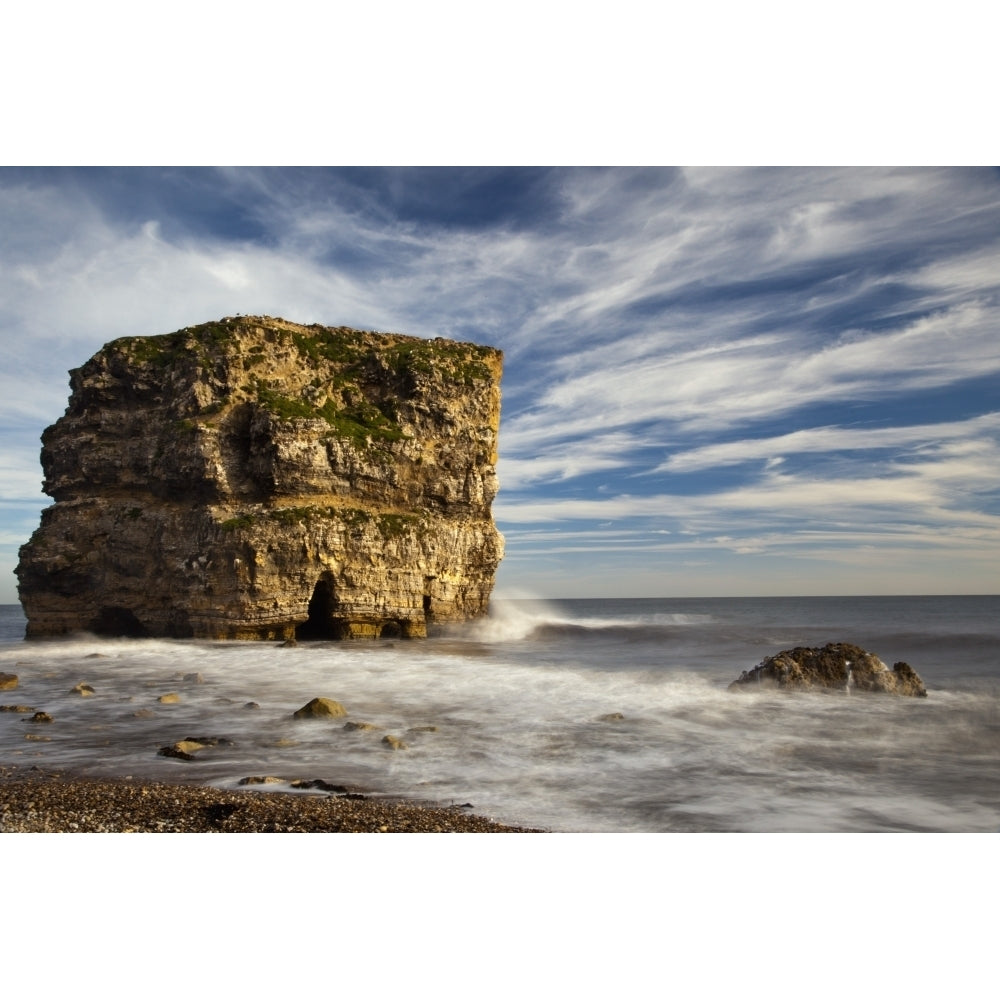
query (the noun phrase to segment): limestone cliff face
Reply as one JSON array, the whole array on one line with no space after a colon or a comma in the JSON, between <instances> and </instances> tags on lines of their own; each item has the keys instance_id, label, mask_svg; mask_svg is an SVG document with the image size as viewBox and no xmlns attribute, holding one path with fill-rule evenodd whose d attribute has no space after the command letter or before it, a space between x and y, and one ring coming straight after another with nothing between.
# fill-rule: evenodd
<instances>
[{"instance_id":1,"label":"limestone cliff face","mask_svg":"<svg viewBox=\"0 0 1000 1000\"><path fill-rule=\"evenodd\" d=\"M66 414L43 434L44 490L57 501L43 512L40 527L20 552L19 591L31 638L83 630L109 634L251 639L311 637L423 636L428 622L458 621L485 613L504 542L493 524L502 357L496 349L465 343L296 324L268 317L237 317L157 337L116 339L70 375L72 393Z\"/></svg>"}]
</instances>

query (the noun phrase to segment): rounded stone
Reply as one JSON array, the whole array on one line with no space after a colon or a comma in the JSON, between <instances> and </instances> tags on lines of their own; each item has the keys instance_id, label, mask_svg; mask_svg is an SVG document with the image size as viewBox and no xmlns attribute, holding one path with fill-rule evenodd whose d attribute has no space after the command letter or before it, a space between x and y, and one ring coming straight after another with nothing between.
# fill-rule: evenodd
<instances>
[{"instance_id":1,"label":"rounded stone","mask_svg":"<svg viewBox=\"0 0 1000 1000\"><path fill-rule=\"evenodd\" d=\"M332 699L321 697L317 697L312 699L305 705L293 713L293 718L300 719L335 717L342 717L348 715L347 711L342 704Z\"/></svg>"}]
</instances>

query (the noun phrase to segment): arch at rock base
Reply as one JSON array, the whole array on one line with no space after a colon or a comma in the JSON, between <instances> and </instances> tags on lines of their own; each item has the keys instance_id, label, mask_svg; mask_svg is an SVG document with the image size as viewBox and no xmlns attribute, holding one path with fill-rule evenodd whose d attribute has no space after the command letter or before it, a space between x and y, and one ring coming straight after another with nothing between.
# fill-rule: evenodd
<instances>
[{"instance_id":1,"label":"arch at rock base","mask_svg":"<svg viewBox=\"0 0 1000 1000\"><path fill-rule=\"evenodd\" d=\"M98 636L141 638L149 634L147 629L130 609L122 607L102 607L89 626L89 630Z\"/></svg>"},{"instance_id":2,"label":"arch at rock base","mask_svg":"<svg viewBox=\"0 0 1000 1000\"><path fill-rule=\"evenodd\" d=\"M296 627L296 639L301 640L318 640L343 638L343 625L336 617L337 601L334 580L332 574L324 573L315 584L308 606L308 619Z\"/></svg>"},{"instance_id":3,"label":"arch at rock base","mask_svg":"<svg viewBox=\"0 0 1000 1000\"><path fill-rule=\"evenodd\" d=\"M314 587L308 606L308 619L295 627L295 639L301 641L394 639L426 637L426 627L424 620L369 616L356 617L345 613L337 595L335 581L332 573L321 574Z\"/></svg>"}]
</instances>

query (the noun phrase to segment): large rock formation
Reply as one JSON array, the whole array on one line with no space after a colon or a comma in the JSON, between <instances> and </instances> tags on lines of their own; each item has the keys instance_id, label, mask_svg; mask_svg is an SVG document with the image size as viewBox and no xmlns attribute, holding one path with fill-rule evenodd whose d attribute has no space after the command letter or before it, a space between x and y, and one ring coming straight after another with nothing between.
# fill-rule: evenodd
<instances>
[{"instance_id":1,"label":"large rock formation","mask_svg":"<svg viewBox=\"0 0 1000 1000\"><path fill-rule=\"evenodd\" d=\"M473 344L296 324L267 317L237 317L193 327L163 336L119 338L71 374L72 393L66 414L43 434L44 489L57 503L43 511L40 527L20 552L19 591L31 638L87 630L103 634L242 639L330 637L424 636L428 622L457 621L484 614L504 543L493 522L502 357L498 350Z\"/></svg>"},{"instance_id":2,"label":"large rock formation","mask_svg":"<svg viewBox=\"0 0 1000 1000\"><path fill-rule=\"evenodd\" d=\"M877 692L920 697L927 697L926 688L917 673L905 662L896 662L891 670L879 657L855 645L846 643L832 643L820 648L797 647L766 658L752 670L744 672L728 686L731 691L757 688L761 685L799 690L818 689Z\"/></svg>"}]
</instances>

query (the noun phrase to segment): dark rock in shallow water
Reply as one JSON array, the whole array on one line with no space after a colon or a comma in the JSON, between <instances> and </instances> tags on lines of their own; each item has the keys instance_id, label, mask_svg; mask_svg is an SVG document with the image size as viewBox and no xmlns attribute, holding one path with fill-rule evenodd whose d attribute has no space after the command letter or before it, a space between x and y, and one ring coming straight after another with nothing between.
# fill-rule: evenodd
<instances>
[{"instance_id":1,"label":"dark rock in shallow water","mask_svg":"<svg viewBox=\"0 0 1000 1000\"><path fill-rule=\"evenodd\" d=\"M194 753L198 750L203 749L203 745L187 741L181 741L172 745L161 747L157 752L158 755L187 761L192 761L196 759Z\"/></svg>"},{"instance_id":2,"label":"dark rock in shallow water","mask_svg":"<svg viewBox=\"0 0 1000 1000\"><path fill-rule=\"evenodd\" d=\"M290 787L301 790L317 789L323 791L345 795L348 794L348 788L343 785L329 783L322 779L298 779L290 782Z\"/></svg>"},{"instance_id":3,"label":"dark rock in shallow water","mask_svg":"<svg viewBox=\"0 0 1000 1000\"><path fill-rule=\"evenodd\" d=\"M796 647L767 658L750 671L744 671L740 677L729 685L729 690L741 690L762 685L798 690L826 689L888 693L907 696L927 697L926 687L916 673L906 662L897 662L891 670L876 656L855 645L844 643L832 643L820 648Z\"/></svg>"},{"instance_id":4,"label":"dark rock in shallow water","mask_svg":"<svg viewBox=\"0 0 1000 1000\"><path fill-rule=\"evenodd\" d=\"M18 685L19 679L17 675L0 672L0 690L14 690Z\"/></svg>"},{"instance_id":5,"label":"dark rock in shallow water","mask_svg":"<svg viewBox=\"0 0 1000 1000\"><path fill-rule=\"evenodd\" d=\"M197 743L204 747L225 746L235 746L234 741L226 737L210 736L187 736L184 740Z\"/></svg>"}]
</instances>

